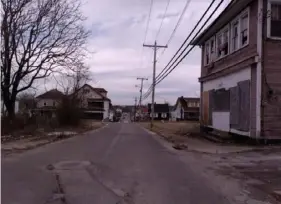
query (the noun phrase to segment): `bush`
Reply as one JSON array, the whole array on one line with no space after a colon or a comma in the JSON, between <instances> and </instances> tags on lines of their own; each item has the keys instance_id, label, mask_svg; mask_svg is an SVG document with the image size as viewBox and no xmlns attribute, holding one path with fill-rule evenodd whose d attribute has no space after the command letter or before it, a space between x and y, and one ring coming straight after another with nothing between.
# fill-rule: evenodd
<instances>
[{"instance_id":1,"label":"bush","mask_svg":"<svg viewBox=\"0 0 281 204\"><path fill-rule=\"evenodd\" d=\"M80 124L81 112L78 106L72 98L66 96L66 97L63 98L61 103L58 107L57 111L57 115L58 121L61 126L77 126Z\"/></svg>"}]
</instances>

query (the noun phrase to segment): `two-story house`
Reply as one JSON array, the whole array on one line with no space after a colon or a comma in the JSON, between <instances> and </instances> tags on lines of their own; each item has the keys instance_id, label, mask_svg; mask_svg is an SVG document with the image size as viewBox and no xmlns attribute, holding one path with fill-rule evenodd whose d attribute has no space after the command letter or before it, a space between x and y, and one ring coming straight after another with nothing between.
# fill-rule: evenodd
<instances>
[{"instance_id":1,"label":"two-story house","mask_svg":"<svg viewBox=\"0 0 281 204\"><path fill-rule=\"evenodd\" d=\"M95 88L89 85L90 84L86 84L81 87L81 88L77 90L77 95L81 101L79 102L80 104L79 105L83 113L83 117L86 118L101 120L109 118L110 114L110 111L111 101L107 96L107 91L103 88Z\"/></svg>"},{"instance_id":2,"label":"two-story house","mask_svg":"<svg viewBox=\"0 0 281 204\"><path fill-rule=\"evenodd\" d=\"M181 96L181 97L178 98L174 107L173 112L174 115L176 120L178 121L185 120L199 120L199 112L200 102L200 98L186 97Z\"/></svg>"},{"instance_id":3,"label":"two-story house","mask_svg":"<svg viewBox=\"0 0 281 204\"><path fill-rule=\"evenodd\" d=\"M192 43L194 45L199 45L202 49L201 77L199 79L201 86L201 109L200 122L203 130L218 130L251 137L259 139L266 139L281 138L281 31L281 0L233 0L210 26L197 37Z\"/></svg>"},{"instance_id":4,"label":"two-story house","mask_svg":"<svg viewBox=\"0 0 281 204\"><path fill-rule=\"evenodd\" d=\"M64 96L64 94L58 90L57 89L53 89L51 90L46 92L36 97L36 107L35 112L39 113L39 115L43 116L54 117L58 106L61 102Z\"/></svg>"}]
</instances>

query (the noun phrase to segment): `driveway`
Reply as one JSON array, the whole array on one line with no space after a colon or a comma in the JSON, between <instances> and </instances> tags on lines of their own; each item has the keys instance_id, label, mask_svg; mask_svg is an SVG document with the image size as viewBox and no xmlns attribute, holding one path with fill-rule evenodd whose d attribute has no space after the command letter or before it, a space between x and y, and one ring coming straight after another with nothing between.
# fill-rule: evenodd
<instances>
[{"instance_id":1,"label":"driveway","mask_svg":"<svg viewBox=\"0 0 281 204\"><path fill-rule=\"evenodd\" d=\"M12 155L2 159L2 203L9 204L32 204L61 203L60 198L65 197L65 203L72 204L114 204L118 203L141 204L174 204L239 203L234 195L239 188L235 185L231 186L231 181L224 180L210 173L206 167L208 160L200 155L184 152L179 152L171 148L163 141L158 139L134 123L114 123L99 130L32 150L21 154ZM246 203L243 199L240 203Z\"/></svg>"}]
</instances>

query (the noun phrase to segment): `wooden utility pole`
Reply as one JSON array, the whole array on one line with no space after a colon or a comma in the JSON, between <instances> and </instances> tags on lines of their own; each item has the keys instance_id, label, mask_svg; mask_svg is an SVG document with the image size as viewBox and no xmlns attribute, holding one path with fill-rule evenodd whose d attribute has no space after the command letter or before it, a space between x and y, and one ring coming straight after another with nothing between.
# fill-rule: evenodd
<instances>
[{"instance_id":1,"label":"wooden utility pole","mask_svg":"<svg viewBox=\"0 0 281 204\"><path fill-rule=\"evenodd\" d=\"M156 61L157 52L158 48L166 48L169 46L165 45L166 46L157 45L157 44L156 40L155 43L153 45L143 44L144 47L149 47L153 49L154 53L153 70L153 74L152 91L152 95L151 112L151 123L150 125L151 129L153 128L154 114L154 105L155 89L155 79L156 65L157 59Z\"/></svg>"},{"instance_id":2,"label":"wooden utility pole","mask_svg":"<svg viewBox=\"0 0 281 204\"><path fill-rule=\"evenodd\" d=\"M136 120L136 115L137 101L137 97L135 97L135 101L134 114L134 123Z\"/></svg>"},{"instance_id":3,"label":"wooden utility pole","mask_svg":"<svg viewBox=\"0 0 281 204\"><path fill-rule=\"evenodd\" d=\"M143 86L143 82L144 80L148 80L148 78L140 77L138 77L137 80L141 80L140 93L139 105L141 108L142 102L142 96Z\"/></svg>"}]
</instances>

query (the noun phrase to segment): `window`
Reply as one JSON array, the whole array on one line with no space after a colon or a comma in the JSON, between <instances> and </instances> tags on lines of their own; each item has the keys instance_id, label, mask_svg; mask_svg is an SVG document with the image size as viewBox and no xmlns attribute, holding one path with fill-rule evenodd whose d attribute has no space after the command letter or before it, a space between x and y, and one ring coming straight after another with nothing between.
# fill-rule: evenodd
<instances>
[{"instance_id":1,"label":"window","mask_svg":"<svg viewBox=\"0 0 281 204\"><path fill-rule=\"evenodd\" d=\"M270 33L270 37L276 37L281 38L281 2L277 2L273 1L269 3L271 4L270 5L269 7L271 10L271 16L269 25L270 29L269 31Z\"/></svg>"},{"instance_id":2,"label":"window","mask_svg":"<svg viewBox=\"0 0 281 204\"><path fill-rule=\"evenodd\" d=\"M229 31L230 30L226 29L225 30L221 32L223 33L218 34L217 39L217 57L219 58L224 56L228 54L229 52Z\"/></svg>"},{"instance_id":3,"label":"window","mask_svg":"<svg viewBox=\"0 0 281 204\"><path fill-rule=\"evenodd\" d=\"M214 111L219 112L229 111L230 107L230 94L229 90L221 89L213 91L212 95L213 109Z\"/></svg>"},{"instance_id":4,"label":"window","mask_svg":"<svg viewBox=\"0 0 281 204\"><path fill-rule=\"evenodd\" d=\"M224 31L223 36L223 43L222 47L223 55L227 55L229 50L229 30L225 30L227 31Z\"/></svg>"},{"instance_id":5,"label":"window","mask_svg":"<svg viewBox=\"0 0 281 204\"><path fill-rule=\"evenodd\" d=\"M240 41L241 47L242 47L248 44L248 25L249 27L248 18L248 13L244 15L241 18L241 26Z\"/></svg>"},{"instance_id":6,"label":"window","mask_svg":"<svg viewBox=\"0 0 281 204\"><path fill-rule=\"evenodd\" d=\"M53 106L56 106L56 102L54 100L53 102Z\"/></svg>"},{"instance_id":7,"label":"window","mask_svg":"<svg viewBox=\"0 0 281 204\"><path fill-rule=\"evenodd\" d=\"M210 48L209 43L206 43L205 48L205 63L207 66L210 62Z\"/></svg>"},{"instance_id":8,"label":"window","mask_svg":"<svg viewBox=\"0 0 281 204\"><path fill-rule=\"evenodd\" d=\"M166 113L162 113L162 118L166 118L167 116L167 114Z\"/></svg>"},{"instance_id":9,"label":"window","mask_svg":"<svg viewBox=\"0 0 281 204\"><path fill-rule=\"evenodd\" d=\"M217 36L217 56L219 59L222 55L222 52L220 48L221 48L222 44L222 35L221 34Z\"/></svg>"},{"instance_id":10,"label":"window","mask_svg":"<svg viewBox=\"0 0 281 204\"><path fill-rule=\"evenodd\" d=\"M236 22L232 23L232 43L231 41L232 47L232 51L236 51L239 47L239 30L238 32L239 21L234 21Z\"/></svg>"},{"instance_id":11,"label":"window","mask_svg":"<svg viewBox=\"0 0 281 204\"><path fill-rule=\"evenodd\" d=\"M44 102L44 106L46 106L46 102Z\"/></svg>"},{"instance_id":12,"label":"window","mask_svg":"<svg viewBox=\"0 0 281 204\"><path fill-rule=\"evenodd\" d=\"M210 47L211 57L215 52L215 41L213 38L210 42Z\"/></svg>"}]
</instances>

